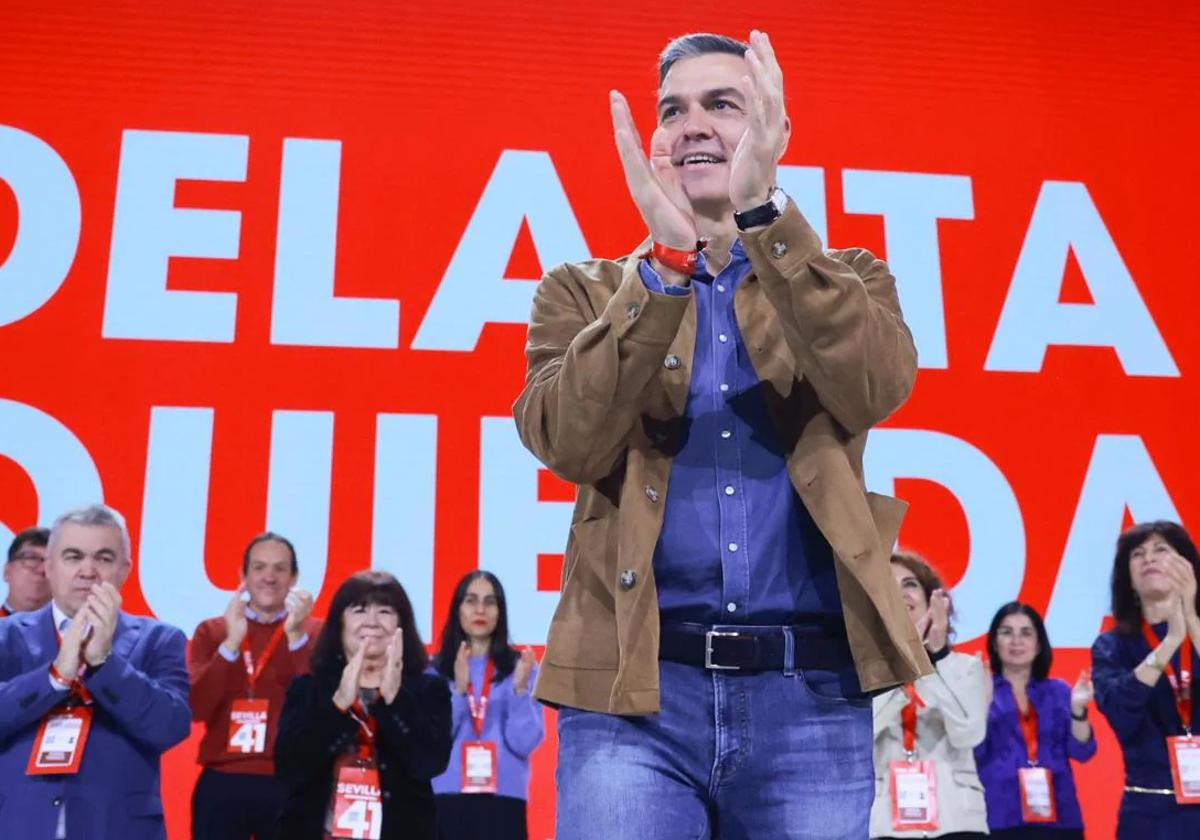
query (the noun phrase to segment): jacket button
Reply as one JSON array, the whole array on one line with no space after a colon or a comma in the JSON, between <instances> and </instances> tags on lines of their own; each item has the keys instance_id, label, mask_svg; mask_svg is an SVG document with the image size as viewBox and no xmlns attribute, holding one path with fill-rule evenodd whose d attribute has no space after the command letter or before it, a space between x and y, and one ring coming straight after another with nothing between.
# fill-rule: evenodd
<instances>
[{"instance_id":1,"label":"jacket button","mask_svg":"<svg viewBox=\"0 0 1200 840\"><path fill-rule=\"evenodd\" d=\"M772 255L776 258L780 258L787 254L788 250L788 247L786 243L782 241L776 241L771 248Z\"/></svg>"},{"instance_id":2,"label":"jacket button","mask_svg":"<svg viewBox=\"0 0 1200 840\"><path fill-rule=\"evenodd\" d=\"M619 585L622 590L627 591L631 589L635 586L637 580L637 576L636 572L630 569L622 571L619 578Z\"/></svg>"},{"instance_id":3,"label":"jacket button","mask_svg":"<svg viewBox=\"0 0 1200 840\"><path fill-rule=\"evenodd\" d=\"M673 354L669 354L664 361L664 367L670 370L674 370L679 368L681 363L679 357Z\"/></svg>"},{"instance_id":4,"label":"jacket button","mask_svg":"<svg viewBox=\"0 0 1200 840\"><path fill-rule=\"evenodd\" d=\"M655 503L658 501L659 497L658 491L651 485L646 485L644 489L645 494L650 501Z\"/></svg>"},{"instance_id":5,"label":"jacket button","mask_svg":"<svg viewBox=\"0 0 1200 840\"><path fill-rule=\"evenodd\" d=\"M631 303L626 308L626 314L627 318L632 319L636 318L640 314L641 306L636 303Z\"/></svg>"},{"instance_id":6,"label":"jacket button","mask_svg":"<svg viewBox=\"0 0 1200 840\"><path fill-rule=\"evenodd\" d=\"M53 797L52 805L56 807L60 807L63 803L63 799L61 796Z\"/></svg>"}]
</instances>

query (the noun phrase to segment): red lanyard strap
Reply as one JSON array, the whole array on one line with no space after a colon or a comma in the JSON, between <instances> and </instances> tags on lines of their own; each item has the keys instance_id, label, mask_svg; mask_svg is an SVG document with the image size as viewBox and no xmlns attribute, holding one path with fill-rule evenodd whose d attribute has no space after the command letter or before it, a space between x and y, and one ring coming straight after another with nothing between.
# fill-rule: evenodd
<instances>
[{"instance_id":1,"label":"red lanyard strap","mask_svg":"<svg viewBox=\"0 0 1200 840\"><path fill-rule=\"evenodd\" d=\"M906 755L911 758L915 753L917 714L917 708L925 708L925 703L915 689L912 683L905 683L902 688L909 701L901 710L901 720L903 732L903 744Z\"/></svg>"},{"instance_id":2,"label":"red lanyard strap","mask_svg":"<svg viewBox=\"0 0 1200 840\"><path fill-rule=\"evenodd\" d=\"M358 758L369 759L372 754L376 728L375 720L365 708L360 699L356 699L352 705L346 712L355 720L359 727L358 736Z\"/></svg>"},{"instance_id":3,"label":"red lanyard strap","mask_svg":"<svg viewBox=\"0 0 1200 840\"><path fill-rule=\"evenodd\" d=\"M1188 638L1185 637L1179 649L1181 669L1179 676L1169 660L1164 664L1163 669L1171 687L1174 697L1178 714L1185 733L1190 734L1192 718L1191 675L1191 648ZM1149 624L1143 620L1143 634L1152 652L1159 646L1160 641Z\"/></svg>"},{"instance_id":4,"label":"red lanyard strap","mask_svg":"<svg viewBox=\"0 0 1200 840\"><path fill-rule=\"evenodd\" d=\"M246 670L249 696L253 697L256 684L264 669L282 639L284 632L285 622L281 620L261 654L258 664L255 666L250 649L249 633L244 637L242 645L242 654Z\"/></svg>"},{"instance_id":5,"label":"red lanyard strap","mask_svg":"<svg viewBox=\"0 0 1200 840\"><path fill-rule=\"evenodd\" d=\"M1031 766L1038 766L1039 743L1038 738L1038 714L1031 700L1027 698L1027 710L1023 713L1019 713L1020 726L1025 743L1028 761Z\"/></svg>"},{"instance_id":6,"label":"red lanyard strap","mask_svg":"<svg viewBox=\"0 0 1200 840\"><path fill-rule=\"evenodd\" d=\"M492 660L489 654L484 669L483 684L480 691L480 698L476 700L472 683L468 681L467 690L467 698L471 716L477 739L482 737L483 730L494 669Z\"/></svg>"}]
</instances>

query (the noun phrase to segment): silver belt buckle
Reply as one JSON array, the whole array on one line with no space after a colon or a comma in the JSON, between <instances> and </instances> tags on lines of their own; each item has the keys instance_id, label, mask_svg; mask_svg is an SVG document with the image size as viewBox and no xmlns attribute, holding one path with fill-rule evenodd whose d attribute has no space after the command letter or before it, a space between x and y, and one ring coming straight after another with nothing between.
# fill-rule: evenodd
<instances>
[{"instance_id":1,"label":"silver belt buckle","mask_svg":"<svg viewBox=\"0 0 1200 840\"><path fill-rule=\"evenodd\" d=\"M739 637L741 634L735 631L719 631L711 630L706 632L705 637L705 660L704 665L706 669L717 670L741 670L740 666L733 666L716 664L712 662L713 646L712 641L714 637Z\"/></svg>"}]
</instances>

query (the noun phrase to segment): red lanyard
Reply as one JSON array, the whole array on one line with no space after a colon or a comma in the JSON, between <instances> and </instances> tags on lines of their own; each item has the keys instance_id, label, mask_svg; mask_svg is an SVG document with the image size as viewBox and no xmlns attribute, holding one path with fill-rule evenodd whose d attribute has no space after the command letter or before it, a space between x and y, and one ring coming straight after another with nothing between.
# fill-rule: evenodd
<instances>
[{"instance_id":1,"label":"red lanyard","mask_svg":"<svg viewBox=\"0 0 1200 840\"><path fill-rule=\"evenodd\" d=\"M917 709L925 707L925 703L916 691L912 683L906 683L901 687L910 701L901 709L901 720L903 732L903 744L906 755L911 759L915 752Z\"/></svg>"},{"instance_id":2,"label":"red lanyard","mask_svg":"<svg viewBox=\"0 0 1200 840\"><path fill-rule=\"evenodd\" d=\"M242 645L242 654L246 670L249 694L253 699L255 686L263 670L279 644L284 633L285 622L281 620L261 654L260 660L255 667L250 649L249 633L244 637Z\"/></svg>"},{"instance_id":3,"label":"red lanyard","mask_svg":"<svg viewBox=\"0 0 1200 840\"><path fill-rule=\"evenodd\" d=\"M82 680L87 670L87 664L83 659L82 650L83 646L81 643L80 660L76 677L70 684L69 694L81 704L88 705L93 704L93 698L89 690L83 685ZM66 682L57 671L52 661L51 666L51 672L54 677L61 682ZM59 647L61 649L63 639L60 631L56 626L55 631Z\"/></svg>"},{"instance_id":4,"label":"red lanyard","mask_svg":"<svg viewBox=\"0 0 1200 840\"><path fill-rule=\"evenodd\" d=\"M367 712L360 699L356 699L347 712L359 724L357 756L361 759L370 759L372 754L376 725L371 715Z\"/></svg>"},{"instance_id":5,"label":"red lanyard","mask_svg":"<svg viewBox=\"0 0 1200 840\"><path fill-rule=\"evenodd\" d=\"M494 668L493 663L489 654L484 670L483 683L478 701L475 697L472 683L468 682L467 691L467 696L469 707L477 738L481 738L486 714Z\"/></svg>"},{"instance_id":6,"label":"red lanyard","mask_svg":"<svg viewBox=\"0 0 1200 840\"><path fill-rule=\"evenodd\" d=\"M1169 681L1174 697L1178 714L1185 732L1190 734L1192 718L1191 677L1190 669L1191 651L1189 640L1185 637L1179 650L1181 672L1178 677L1170 661L1164 665L1163 670ZM1143 634L1153 653L1160 641L1149 624L1143 620Z\"/></svg>"},{"instance_id":7,"label":"red lanyard","mask_svg":"<svg viewBox=\"0 0 1200 840\"><path fill-rule=\"evenodd\" d=\"M1038 713L1027 695L1027 710L1023 713L1019 713L1020 726L1026 747L1028 761L1031 766L1038 766L1039 743L1038 738Z\"/></svg>"}]
</instances>

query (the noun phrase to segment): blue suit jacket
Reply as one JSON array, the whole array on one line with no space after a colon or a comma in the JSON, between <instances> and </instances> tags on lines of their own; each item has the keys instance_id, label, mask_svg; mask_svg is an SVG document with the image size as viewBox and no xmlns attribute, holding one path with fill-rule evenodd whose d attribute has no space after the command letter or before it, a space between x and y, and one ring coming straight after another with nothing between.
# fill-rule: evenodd
<instances>
[{"instance_id":1,"label":"blue suit jacket","mask_svg":"<svg viewBox=\"0 0 1200 840\"><path fill-rule=\"evenodd\" d=\"M51 687L47 668L59 650L50 606L0 620L0 837L34 840L54 840L60 806L66 804L68 840L166 840L160 786L160 755L190 734L189 684L185 661L185 636L180 630L154 620L120 613L110 658L99 670L85 676L85 684L94 697L94 717L78 774L27 776L26 767L41 719L66 697Z\"/></svg>"}]
</instances>

